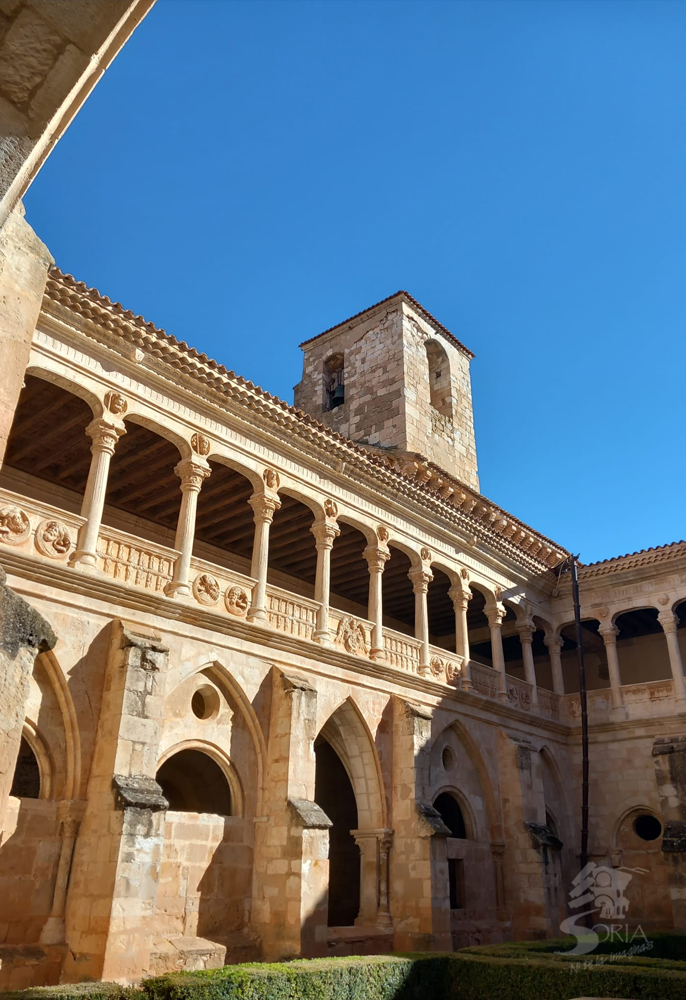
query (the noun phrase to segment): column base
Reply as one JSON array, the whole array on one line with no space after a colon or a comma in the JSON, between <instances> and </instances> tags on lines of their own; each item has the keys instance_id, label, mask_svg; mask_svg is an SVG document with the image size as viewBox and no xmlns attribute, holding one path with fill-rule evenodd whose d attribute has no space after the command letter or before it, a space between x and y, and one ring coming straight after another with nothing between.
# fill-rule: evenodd
<instances>
[{"instance_id":1,"label":"column base","mask_svg":"<svg viewBox=\"0 0 686 1000\"><path fill-rule=\"evenodd\" d=\"M386 912L381 912L377 915L376 922L376 926L383 929L392 929L393 923L390 913Z\"/></svg>"},{"instance_id":2,"label":"column base","mask_svg":"<svg viewBox=\"0 0 686 1000\"><path fill-rule=\"evenodd\" d=\"M497 699L499 703L505 704L509 703L509 695L507 691L499 691L498 694L498 699Z\"/></svg>"},{"instance_id":3,"label":"column base","mask_svg":"<svg viewBox=\"0 0 686 1000\"><path fill-rule=\"evenodd\" d=\"M101 575L101 571L98 566L98 556L94 553L83 550L76 550L69 559L69 566L81 572L96 575Z\"/></svg>"},{"instance_id":4,"label":"column base","mask_svg":"<svg viewBox=\"0 0 686 1000\"><path fill-rule=\"evenodd\" d=\"M473 686L470 678L462 676L460 676L459 681L459 689L463 691L468 691L472 690Z\"/></svg>"},{"instance_id":5,"label":"column base","mask_svg":"<svg viewBox=\"0 0 686 1000\"><path fill-rule=\"evenodd\" d=\"M318 643L326 647L332 647L333 643L330 632L327 630L317 631L314 632L312 637L313 641Z\"/></svg>"},{"instance_id":6,"label":"column base","mask_svg":"<svg viewBox=\"0 0 686 1000\"><path fill-rule=\"evenodd\" d=\"M431 673L431 667L427 664L420 664L417 669L418 674L423 677L428 677Z\"/></svg>"},{"instance_id":7,"label":"column base","mask_svg":"<svg viewBox=\"0 0 686 1000\"><path fill-rule=\"evenodd\" d=\"M248 609L246 616L247 621L252 623L256 622L261 623L268 623L268 619L266 609L257 607L252 607Z\"/></svg>"},{"instance_id":8,"label":"column base","mask_svg":"<svg viewBox=\"0 0 686 1000\"><path fill-rule=\"evenodd\" d=\"M372 647L369 654L370 659L376 662L381 663L386 662L386 652L384 648L376 647Z\"/></svg>"},{"instance_id":9,"label":"column base","mask_svg":"<svg viewBox=\"0 0 686 1000\"><path fill-rule=\"evenodd\" d=\"M184 599L187 598L191 598L192 592L190 585L185 583L171 581L164 589L165 596Z\"/></svg>"}]
</instances>

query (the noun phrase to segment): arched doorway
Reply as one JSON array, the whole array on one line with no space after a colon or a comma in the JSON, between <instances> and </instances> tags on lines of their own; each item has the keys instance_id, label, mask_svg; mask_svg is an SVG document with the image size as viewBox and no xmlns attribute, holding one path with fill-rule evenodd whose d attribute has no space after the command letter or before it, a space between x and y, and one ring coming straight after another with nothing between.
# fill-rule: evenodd
<instances>
[{"instance_id":1,"label":"arched doorway","mask_svg":"<svg viewBox=\"0 0 686 1000\"><path fill-rule=\"evenodd\" d=\"M315 744L316 770L315 775L315 802L322 808L333 824L329 831L329 867L328 926L350 926L354 924L360 909L360 878L361 866L359 849L351 832L358 828L358 811L353 787L344 765L331 745L324 739L320 737Z\"/></svg>"}]
</instances>

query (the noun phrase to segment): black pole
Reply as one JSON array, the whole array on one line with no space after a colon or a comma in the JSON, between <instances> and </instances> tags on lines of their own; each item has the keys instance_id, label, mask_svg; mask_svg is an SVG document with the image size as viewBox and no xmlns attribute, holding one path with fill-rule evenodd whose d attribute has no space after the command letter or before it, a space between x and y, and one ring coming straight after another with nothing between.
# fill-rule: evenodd
<instances>
[{"instance_id":1,"label":"black pole","mask_svg":"<svg viewBox=\"0 0 686 1000\"><path fill-rule=\"evenodd\" d=\"M589 752L587 695L580 605L578 581L577 558L571 555L572 592L576 630L576 637L578 657L579 681L581 714L582 736L582 810L580 865L582 871L588 862L589 814Z\"/></svg>"}]
</instances>

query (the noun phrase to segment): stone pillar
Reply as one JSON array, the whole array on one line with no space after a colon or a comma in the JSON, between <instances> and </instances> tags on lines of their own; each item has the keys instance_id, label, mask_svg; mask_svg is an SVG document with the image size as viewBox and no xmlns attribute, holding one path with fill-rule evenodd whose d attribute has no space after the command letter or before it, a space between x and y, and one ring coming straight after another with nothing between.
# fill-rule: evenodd
<instances>
[{"instance_id":1,"label":"stone pillar","mask_svg":"<svg viewBox=\"0 0 686 1000\"><path fill-rule=\"evenodd\" d=\"M269 537L270 527L275 513L281 506L277 494L257 494L252 496L249 502L254 512L255 530L252 557L251 575L257 582L252 594L252 603L247 613L247 620L252 621L267 621L266 596L268 565Z\"/></svg>"},{"instance_id":2,"label":"stone pillar","mask_svg":"<svg viewBox=\"0 0 686 1000\"><path fill-rule=\"evenodd\" d=\"M47 248L38 238L25 220L23 206L19 205L10 215L0 233L0 301L2 305L2 322L0 326L0 430L0 462L1 466L29 359L34 331L39 315L49 267L54 262Z\"/></svg>"},{"instance_id":3,"label":"stone pillar","mask_svg":"<svg viewBox=\"0 0 686 1000\"><path fill-rule=\"evenodd\" d=\"M263 961L274 961L292 958L325 956L327 949L328 881L328 832L331 822L314 800L315 770L314 740L316 735L317 691L305 678L273 669L269 737L265 769L270 779L266 782L262 815L256 820L252 923L261 937Z\"/></svg>"},{"instance_id":4,"label":"stone pillar","mask_svg":"<svg viewBox=\"0 0 686 1000\"><path fill-rule=\"evenodd\" d=\"M313 636L313 640L325 645L331 645L331 638L329 624L330 590L330 561L331 551L335 540L340 534L340 530L335 520L329 518L315 522L310 529L315 537L317 556L315 587L315 600L319 603L316 626Z\"/></svg>"},{"instance_id":5,"label":"stone pillar","mask_svg":"<svg viewBox=\"0 0 686 1000\"><path fill-rule=\"evenodd\" d=\"M175 548L179 553L174 565L173 578L164 591L167 595L186 598L191 596L190 575L190 566L193 550L198 497L203 481L212 473L209 465L204 459L194 457L183 460L176 465L174 471L181 481L180 488L182 496L175 538Z\"/></svg>"},{"instance_id":6,"label":"stone pillar","mask_svg":"<svg viewBox=\"0 0 686 1000\"><path fill-rule=\"evenodd\" d=\"M58 806L58 814L60 822L62 840L53 896L51 912L41 932L40 943L47 945L60 945L65 943L65 910L75 842L84 813L86 802L81 800L62 800Z\"/></svg>"},{"instance_id":7,"label":"stone pillar","mask_svg":"<svg viewBox=\"0 0 686 1000\"><path fill-rule=\"evenodd\" d=\"M674 681L675 697L677 701L682 702L686 699L686 686L684 680L684 670L677 630L678 626L677 616L671 611L663 611L658 614L658 619L664 632L667 642L671 669Z\"/></svg>"},{"instance_id":8,"label":"stone pillar","mask_svg":"<svg viewBox=\"0 0 686 1000\"><path fill-rule=\"evenodd\" d=\"M486 606L485 613L488 619L490 629L493 667L499 673L499 685L498 700L504 703L508 702L508 695L507 676L502 641L501 625L506 613L504 606L498 602L493 605Z\"/></svg>"},{"instance_id":9,"label":"stone pillar","mask_svg":"<svg viewBox=\"0 0 686 1000\"><path fill-rule=\"evenodd\" d=\"M517 631L520 638L524 668L526 682L531 685L531 704L532 708L537 709L539 705L539 701L534 661L532 649L532 643L535 630L535 625L531 622L526 622L517 626Z\"/></svg>"},{"instance_id":10,"label":"stone pillar","mask_svg":"<svg viewBox=\"0 0 686 1000\"><path fill-rule=\"evenodd\" d=\"M419 674L428 674L430 670L430 652L428 606L428 586L434 577L427 565L421 567L409 571L408 576L412 583L415 597L415 637L421 641L419 669Z\"/></svg>"},{"instance_id":11,"label":"stone pillar","mask_svg":"<svg viewBox=\"0 0 686 1000\"><path fill-rule=\"evenodd\" d=\"M545 842L547 834L543 782L540 758L536 748L527 740L513 738L500 730L498 742L505 847L504 864L513 940L534 939L559 934L559 920L557 927L548 911L547 890L549 855Z\"/></svg>"},{"instance_id":12,"label":"stone pillar","mask_svg":"<svg viewBox=\"0 0 686 1000\"><path fill-rule=\"evenodd\" d=\"M386 829L351 830L360 851L361 862L360 871L360 911L354 923L358 926L367 927L392 925L388 908L388 856L392 842L393 831ZM382 910L382 895L385 905Z\"/></svg>"},{"instance_id":13,"label":"stone pillar","mask_svg":"<svg viewBox=\"0 0 686 1000\"><path fill-rule=\"evenodd\" d=\"M668 879L672 908L674 930L686 931L686 736L669 736L655 739L652 750L658 792L664 823L662 850L668 871Z\"/></svg>"},{"instance_id":14,"label":"stone pillar","mask_svg":"<svg viewBox=\"0 0 686 1000\"><path fill-rule=\"evenodd\" d=\"M390 908L394 929L394 951L447 951L452 949L448 869L445 839L449 834L438 813L429 803L430 786L429 757L432 733L432 712L423 706L393 697L393 766L392 811L394 834L394 847L390 861Z\"/></svg>"},{"instance_id":15,"label":"stone pillar","mask_svg":"<svg viewBox=\"0 0 686 1000\"><path fill-rule=\"evenodd\" d=\"M384 546L367 545L362 554L367 562L369 570L369 589L368 618L373 624L371 643L370 658L377 661L384 660L385 652L383 636L383 599L382 576L386 563L390 557L390 551Z\"/></svg>"},{"instance_id":16,"label":"stone pillar","mask_svg":"<svg viewBox=\"0 0 686 1000\"><path fill-rule=\"evenodd\" d=\"M508 922L510 917L507 905L505 869L505 862L506 844L502 841L492 841L490 846L494 867L495 888L496 896L496 918L502 922Z\"/></svg>"},{"instance_id":17,"label":"stone pillar","mask_svg":"<svg viewBox=\"0 0 686 1000\"><path fill-rule=\"evenodd\" d=\"M87 804L76 845L66 912L66 955L62 981L94 980L135 981L149 973L151 944L155 933L154 918L163 842L165 800L155 779L164 705L164 688L168 651L157 636L146 629L114 622L87 797Z\"/></svg>"},{"instance_id":18,"label":"stone pillar","mask_svg":"<svg viewBox=\"0 0 686 1000\"><path fill-rule=\"evenodd\" d=\"M0 566L0 822L4 819L17 761L30 689L30 681L37 653L54 648L57 639L50 626L35 609L6 585L6 574Z\"/></svg>"},{"instance_id":19,"label":"stone pillar","mask_svg":"<svg viewBox=\"0 0 686 1000\"><path fill-rule=\"evenodd\" d=\"M467 611L472 594L470 589L453 585L448 592L452 600L455 614L456 630L456 652L463 658L461 676L461 690L471 690L469 638L468 634Z\"/></svg>"},{"instance_id":20,"label":"stone pillar","mask_svg":"<svg viewBox=\"0 0 686 1000\"><path fill-rule=\"evenodd\" d=\"M91 453L92 457L81 513L86 520L80 530L76 549L70 560L70 564L88 572L97 572L98 553L97 546L105 501L110 462L118 440L125 432L123 420L108 416L92 420L85 431L92 439Z\"/></svg>"},{"instance_id":21,"label":"stone pillar","mask_svg":"<svg viewBox=\"0 0 686 1000\"><path fill-rule=\"evenodd\" d=\"M561 636L555 633L545 633L544 642L548 650L550 659L554 694L562 696L565 694L563 673L561 659L561 652L563 644L563 640Z\"/></svg>"},{"instance_id":22,"label":"stone pillar","mask_svg":"<svg viewBox=\"0 0 686 1000\"><path fill-rule=\"evenodd\" d=\"M600 626L599 631L604 641L610 682L612 707L616 709L621 708L624 704L620 668L617 650L617 637L620 630L611 622Z\"/></svg>"}]
</instances>

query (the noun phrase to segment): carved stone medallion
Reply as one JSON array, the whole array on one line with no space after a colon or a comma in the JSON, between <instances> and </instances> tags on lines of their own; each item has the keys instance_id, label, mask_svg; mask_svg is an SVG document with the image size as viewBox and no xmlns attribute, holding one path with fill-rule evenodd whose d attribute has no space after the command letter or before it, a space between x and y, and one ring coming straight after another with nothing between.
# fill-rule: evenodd
<instances>
[{"instance_id":1,"label":"carved stone medallion","mask_svg":"<svg viewBox=\"0 0 686 1000\"><path fill-rule=\"evenodd\" d=\"M219 598L220 592L220 588L219 584L215 578L208 574L200 574L195 579L193 585L193 593L197 601L202 604L208 606L216 604Z\"/></svg>"},{"instance_id":2,"label":"carved stone medallion","mask_svg":"<svg viewBox=\"0 0 686 1000\"><path fill-rule=\"evenodd\" d=\"M225 602L227 610L232 614L241 617L245 616L249 605L248 595L244 589L238 586L230 586L225 593Z\"/></svg>"},{"instance_id":3,"label":"carved stone medallion","mask_svg":"<svg viewBox=\"0 0 686 1000\"><path fill-rule=\"evenodd\" d=\"M382 544L385 545L388 543L390 537L388 528L384 525L379 525L376 530L377 537Z\"/></svg>"},{"instance_id":4,"label":"carved stone medallion","mask_svg":"<svg viewBox=\"0 0 686 1000\"><path fill-rule=\"evenodd\" d=\"M127 401L123 395L115 391L109 391L105 397L105 405L108 411L115 415L123 415L127 409Z\"/></svg>"},{"instance_id":5,"label":"carved stone medallion","mask_svg":"<svg viewBox=\"0 0 686 1000\"><path fill-rule=\"evenodd\" d=\"M209 439L202 434L194 433L191 439L191 445L194 452L202 457L206 457L210 452L210 448L211 448Z\"/></svg>"},{"instance_id":6,"label":"carved stone medallion","mask_svg":"<svg viewBox=\"0 0 686 1000\"><path fill-rule=\"evenodd\" d=\"M68 553L72 545L72 540L68 528L58 520L43 520L36 529L34 540L36 547L43 555L57 559L61 558Z\"/></svg>"},{"instance_id":7,"label":"carved stone medallion","mask_svg":"<svg viewBox=\"0 0 686 1000\"><path fill-rule=\"evenodd\" d=\"M337 630L336 643L342 646L348 652L353 654L363 656L368 654L369 647L366 629L362 623L349 616L345 616L340 622Z\"/></svg>"},{"instance_id":8,"label":"carved stone medallion","mask_svg":"<svg viewBox=\"0 0 686 1000\"><path fill-rule=\"evenodd\" d=\"M276 471L270 468L265 468L263 475L264 482L267 488L271 490L277 490L280 483L279 477Z\"/></svg>"},{"instance_id":9,"label":"carved stone medallion","mask_svg":"<svg viewBox=\"0 0 686 1000\"><path fill-rule=\"evenodd\" d=\"M324 502L324 508L325 514L327 518L335 519L338 514L338 508L336 502L330 498L326 498Z\"/></svg>"},{"instance_id":10,"label":"carved stone medallion","mask_svg":"<svg viewBox=\"0 0 686 1000\"><path fill-rule=\"evenodd\" d=\"M420 555L423 562L431 562L432 558L432 553L426 546L421 549Z\"/></svg>"},{"instance_id":11,"label":"carved stone medallion","mask_svg":"<svg viewBox=\"0 0 686 1000\"><path fill-rule=\"evenodd\" d=\"M436 678L438 678L447 672L446 664L439 656L432 656L430 662L430 670L432 675Z\"/></svg>"},{"instance_id":12,"label":"carved stone medallion","mask_svg":"<svg viewBox=\"0 0 686 1000\"><path fill-rule=\"evenodd\" d=\"M0 541L9 544L20 544L28 538L31 528L30 521L27 515L21 508L14 506L5 506L0 509Z\"/></svg>"}]
</instances>

